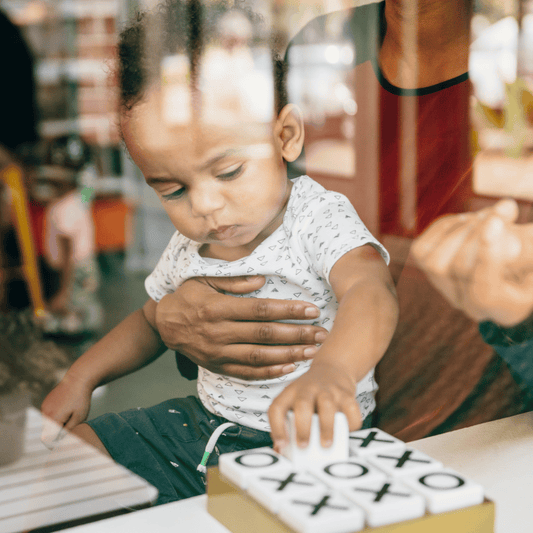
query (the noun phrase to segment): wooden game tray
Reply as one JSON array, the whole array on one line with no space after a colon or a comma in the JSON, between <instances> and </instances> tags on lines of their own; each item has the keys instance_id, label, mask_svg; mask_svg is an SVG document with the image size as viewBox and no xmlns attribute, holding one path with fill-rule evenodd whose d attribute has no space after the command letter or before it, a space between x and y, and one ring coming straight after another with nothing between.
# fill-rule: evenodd
<instances>
[{"instance_id":1,"label":"wooden game tray","mask_svg":"<svg viewBox=\"0 0 533 533\"><path fill-rule=\"evenodd\" d=\"M233 533L294 533L294 530L282 522L273 514L263 507L242 490L237 487L220 473L218 467L208 468L207 476L208 512ZM486 498L484 503L462 509L439 514L427 514L423 517L376 528L366 528L360 531L367 533L494 533L494 503Z\"/></svg>"}]
</instances>

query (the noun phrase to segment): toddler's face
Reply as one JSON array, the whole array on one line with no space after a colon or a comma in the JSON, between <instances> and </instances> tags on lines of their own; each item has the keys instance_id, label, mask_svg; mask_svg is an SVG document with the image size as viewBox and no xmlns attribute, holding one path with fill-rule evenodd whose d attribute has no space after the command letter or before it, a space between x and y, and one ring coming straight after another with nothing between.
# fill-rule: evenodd
<instances>
[{"instance_id":1,"label":"toddler's face","mask_svg":"<svg viewBox=\"0 0 533 533\"><path fill-rule=\"evenodd\" d=\"M121 115L122 133L127 149L148 183L156 192L173 224L180 233L198 242L205 243L201 250L203 255L234 261L247 255L281 224L291 189L279 147L270 126L249 123L223 127L200 124L165 126L160 119L158 90L153 89L126 114Z\"/></svg>"}]
</instances>

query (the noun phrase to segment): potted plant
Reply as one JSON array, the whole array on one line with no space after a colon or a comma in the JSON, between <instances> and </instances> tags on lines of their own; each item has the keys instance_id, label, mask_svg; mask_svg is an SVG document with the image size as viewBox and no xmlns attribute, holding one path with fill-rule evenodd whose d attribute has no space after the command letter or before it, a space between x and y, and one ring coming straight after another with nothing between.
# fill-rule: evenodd
<instances>
[{"instance_id":1,"label":"potted plant","mask_svg":"<svg viewBox=\"0 0 533 533\"><path fill-rule=\"evenodd\" d=\"M67 357L52 341L44 341L30 311L0 313L0 465L14 461L23 453L23 441L27 407L31 404L39 405L43 397L57 382L61 372L70 364Z\"/></svg>"}]
</instances>

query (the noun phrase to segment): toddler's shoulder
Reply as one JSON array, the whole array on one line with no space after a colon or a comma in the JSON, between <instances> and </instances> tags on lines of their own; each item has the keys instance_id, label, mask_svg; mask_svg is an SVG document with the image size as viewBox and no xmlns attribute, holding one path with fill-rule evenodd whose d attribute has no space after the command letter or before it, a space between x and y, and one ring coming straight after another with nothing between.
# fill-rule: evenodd
<instances>
[{"instance_id":1,"label":"toddler's shoulder","mask_svg":"<svg viewBox=\"0 0 533 533\"><path fill-rule=\"evenodd\" d=\"M295 178L288 207L288 211L294 220L303 221L302 216L310 218L329 209L335 212L344 208L350 211L355 212L354 208L346 196L338 192L325 189L323 186L306 175Z\"/></svg>"}]
</instances>

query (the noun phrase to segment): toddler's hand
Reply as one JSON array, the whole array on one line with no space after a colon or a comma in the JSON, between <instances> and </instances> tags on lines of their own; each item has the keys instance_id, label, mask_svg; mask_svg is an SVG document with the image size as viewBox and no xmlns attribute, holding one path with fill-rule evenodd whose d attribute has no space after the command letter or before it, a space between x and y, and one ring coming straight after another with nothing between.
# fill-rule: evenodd
<instances>
[{"instance_id":1,"label":"toddler's hand","mask_svg":"<svg viewBox=\"0 0 533 533\"><path fill-rule=\"evenodd\" d=\"M41 409L44 419L43 428L41 436L41 440L48 448L52 449L56 441L60 439L65 430L71 429L85 420L89 413L92 389L86 385L83 381L73 379L67 374L59 384L50 392L41 405Z\"/></svg>"},{"instance_id":2,"label":"toddler's hand","mask_svg":"<svg viewBox=\"0 0 533 533\"><path fill-rule=\"evenodd\" d=\"M351 432L360 428L362 423L360 411L355 398L356 384L342 368L324 363L318 363L314 362L307 372L285 389L273 402L268 412L271 429L271 436L274 443L274 448L279 452L289 441L286 425L286 415L289 410L294 411L297 443L300 447L304 448L308 445L310 433L312 414L316 412L319 416L321 439L322 447L329 447L333 441L334 416L337 411L341 411L346 415Z\"/></svg>"}]
</instances>

